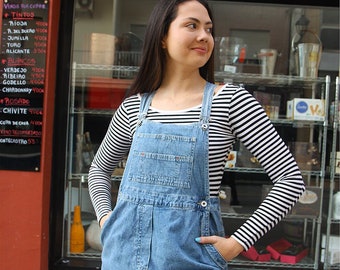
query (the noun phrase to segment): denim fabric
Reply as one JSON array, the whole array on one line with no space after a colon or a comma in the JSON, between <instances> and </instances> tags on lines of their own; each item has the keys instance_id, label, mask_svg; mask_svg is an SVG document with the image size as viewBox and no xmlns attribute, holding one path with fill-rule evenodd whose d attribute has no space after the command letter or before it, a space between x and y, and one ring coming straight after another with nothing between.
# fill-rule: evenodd
<instances>
[{"instance_id":1,"label":"denim fabric","mask_svg":"<svg viewBox=\"0 0 340 270\"><path fill-rule=\"evenodd\" d=\"M212 245L202 245L195 242L195 238L200 236L217 235L224 236L224 230L220 210L218 198L210 198L209 193L208 162L208 145L209 119L214 88L213 84L207 83L204 93L200 121L196 123L185 125L163 124L147 120L146 115L152 99L153 95L143 95L140 111L138 125L135 133L121 184L117 203L110 218L105 222L102 232L102 270L116 269L121 270L181 270L192 270L227 269L227 263L224 259Z\"/></svg>"}]
</instances>

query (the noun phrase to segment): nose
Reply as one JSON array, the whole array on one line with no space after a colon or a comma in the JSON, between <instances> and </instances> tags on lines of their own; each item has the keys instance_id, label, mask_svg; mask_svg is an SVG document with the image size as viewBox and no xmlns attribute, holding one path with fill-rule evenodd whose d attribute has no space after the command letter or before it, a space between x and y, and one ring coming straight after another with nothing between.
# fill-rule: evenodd
<instances>
[{"instance_id":1,"label":"nose","mask_svg":"<svg viewBox=\"0 0 340 270\"><path fill-rule=\"evenodd\" d=\"M198 40L201 41L208 42L208 41L211 36L211 35L208 31L207 29L203 28L201 29L200 30L198 36Z\"/></svg>"}]
</instances>

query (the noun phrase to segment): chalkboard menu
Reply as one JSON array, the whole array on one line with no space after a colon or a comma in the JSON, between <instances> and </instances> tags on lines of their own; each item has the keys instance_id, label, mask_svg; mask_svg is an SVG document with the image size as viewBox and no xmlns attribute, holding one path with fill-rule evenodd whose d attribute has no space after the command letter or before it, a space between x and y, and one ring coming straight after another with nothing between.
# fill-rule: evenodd
<instances>
[{"instance_id":1,"label":"chalkboard menu","mask_svg":"<svg viewBox=\"0 0 340 270\"><path fill-rule=\"evenodd\" d=\"M43 119L43 102L45 87L45 72L48 31L48 12L49 6L48 1L34 1L2 0L2 7L1 37L0 80L0 170L40 171L41 146Z\"/></svg>"}]
</instances>

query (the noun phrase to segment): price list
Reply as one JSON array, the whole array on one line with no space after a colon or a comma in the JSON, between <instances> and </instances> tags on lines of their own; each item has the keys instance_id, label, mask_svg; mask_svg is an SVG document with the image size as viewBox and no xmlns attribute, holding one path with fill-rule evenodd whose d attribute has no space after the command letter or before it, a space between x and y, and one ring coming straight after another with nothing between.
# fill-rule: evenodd
<instances>
[{"instance_id":1,"label":"price list","mask_svg":"<svg viewBox=\"0 0 340 270\"><path fill-rule=\"evenodd\" d=\"M43 114L43 103L45 87L45 72L48 31L48 1L33 1L3 0L2 5L1 41L0 70L0 169L35 171L40 171L41 142L42 138Z\"/></svg>"}]
</instances>

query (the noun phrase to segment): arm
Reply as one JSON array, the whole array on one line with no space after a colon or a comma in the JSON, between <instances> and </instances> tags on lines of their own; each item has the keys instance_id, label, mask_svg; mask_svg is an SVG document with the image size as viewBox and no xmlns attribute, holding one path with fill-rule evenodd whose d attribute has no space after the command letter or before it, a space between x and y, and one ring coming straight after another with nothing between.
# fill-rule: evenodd
<instances>
[{"instance_id":1,"label":"arm","mask_svg":"<svg viewBox=\"0 0 340 270\"><path fill-rule=\"evenodd\" d=\"M111 198L111 175L117 165L127 153L130 147L131 141L131 131L128 119L128 115L123 103L117 111L111 121L106 134L95 156L89 171L88 180L89 191L92 203L101 226L107 218L109 213L112 211Z\"/></svg>"},{"instance_id":2,"label":"arm","mask_svg":"<svg viewBox=\"0 0 340 270\"><path fill-rule=\"evenodd\" d=\"M238 89L231 100L229 120L231 126L234 134L260 162L274 185L271 191L249 219L231 236L237 243L220 239L215 243L213 238L207 240L217 247L223 242L219 251L227 258L234 257L235 253L229 254L230 250L237 251L236 255L243 249L247 249L278 223L282 218L286 216L302 194L305 188L301 174L297 165L289 150L273 126L259 103L245 89ZM207 243L205 237L202 237L200 243ZM236 246L236 249L231 248Z\"/></svg>"}]
</instances>

